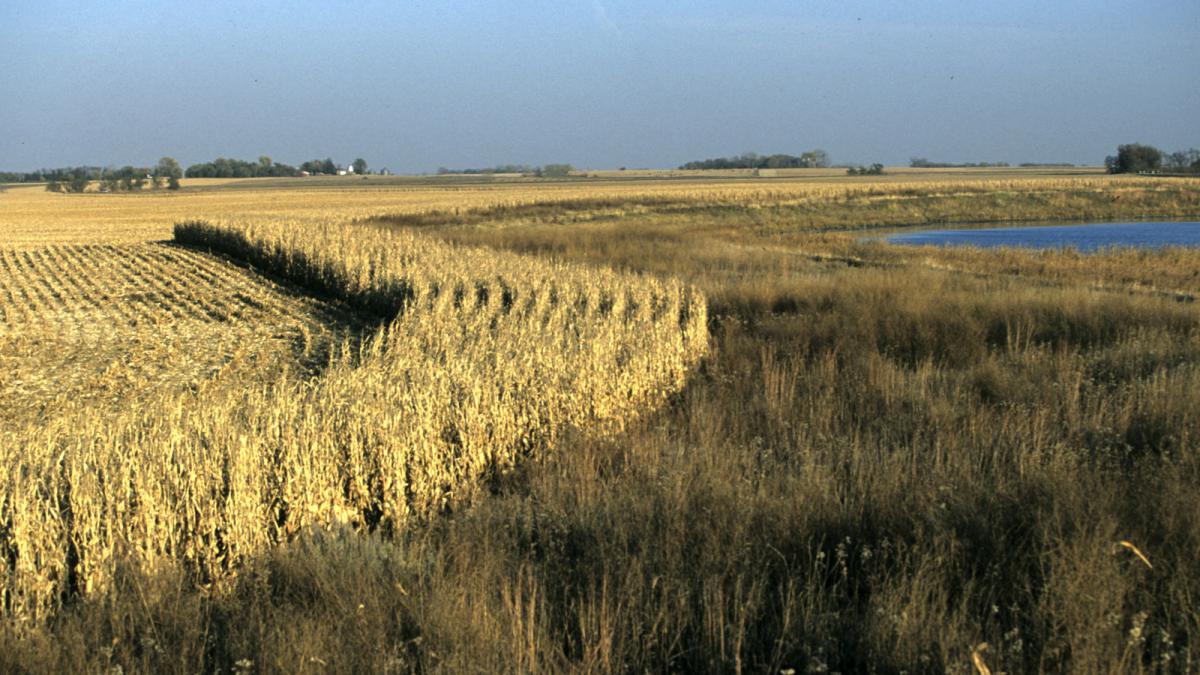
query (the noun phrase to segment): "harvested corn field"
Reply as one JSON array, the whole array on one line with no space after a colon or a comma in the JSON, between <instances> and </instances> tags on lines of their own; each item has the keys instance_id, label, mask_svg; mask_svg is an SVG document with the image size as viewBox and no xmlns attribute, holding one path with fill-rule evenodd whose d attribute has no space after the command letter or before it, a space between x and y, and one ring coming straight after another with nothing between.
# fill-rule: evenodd
<instances>
[{"instance_id":1,"label":"harvested corn field","mask_svg":"<svg viewBox=\"0 0 1200 675\"><path fill-rule=\"evenodd\" d=\"M0 403L0 417L11 427L21 422L39 423L73 408L118 410L160 392L180 390L219 376L225 380L255 379L282 368L319 368L332 345L359 328L353 313L307 296L222 259L179 246L160 244L54 245L40 248L0 250Z\"/></svg>"},{"instance_id":2,"label":"harvested corn field","mask_svg":"<svg viewBox=\"0 0 1200 675\"><path fill-rule=\"evenodd\" d=\"M234 576L241 561L312 527L346 523L390 532L468 502L483 479L509 471L523 455L554 450L556 437L567 428L605 434L663 403L708 349L704 297L675 283L503 254L463 249L410 234L333 222L210 225L193 221L176 227L177 242L231 255L354 309L383 326L360 341L338 343L319 378L295 377L287 361L325 351L337 323L322 302L288 298L250 273L197 250L161 245L64 247L6 252L4 292L14 306L6 340L31 340L62 363L46 383L32 383L40 360L6 349L21 366L5 391L11 410L43 398L38 423L4 436L0 470L4 554L11 563L0 572L0 592L9 615L29 619L50 617L63 600L104 592L123 565L147 570L179 565L207 584ZM110 405L104 417L77 401L83 394ZM102 357L161 375L95 366ZM214 378L225 362L239 364L236 378ZM148 330L159 334L155 349L138 349ZM68 358L46 335L66 343Z\"/></svg>"}]
</instances>

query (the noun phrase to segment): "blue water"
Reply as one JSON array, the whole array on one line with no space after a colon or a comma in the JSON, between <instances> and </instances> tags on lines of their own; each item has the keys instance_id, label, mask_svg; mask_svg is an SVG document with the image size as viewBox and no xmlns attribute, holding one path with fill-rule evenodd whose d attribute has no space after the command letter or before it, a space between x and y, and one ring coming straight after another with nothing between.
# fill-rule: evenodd
<instances>
[{"instance_id":1,"label":"blue water","mask_svg":"<svg viewBox=\"0 0 1200 675\"><path fill-rule=\"evenodd\" d=\"M1200 246L1200 222L1169 221L1165 222L1136 222L964 229L922 230L889 235L885 238L889 243L911 245L960 245L984 247L1008 246L1012 247L1053 248L1073 247L1081 251L1090 252L1109 247L1129 247L1158 248L1166 246Z\"/></svg>"}]
</instances>

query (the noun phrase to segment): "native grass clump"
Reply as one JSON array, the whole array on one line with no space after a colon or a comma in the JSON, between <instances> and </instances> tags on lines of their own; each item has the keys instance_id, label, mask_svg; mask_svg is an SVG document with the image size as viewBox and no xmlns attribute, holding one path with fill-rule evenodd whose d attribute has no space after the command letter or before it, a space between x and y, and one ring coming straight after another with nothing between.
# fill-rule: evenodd
<instances>
[{"instance_id":1,"label":"native grass clump","mask_svg":"<svg viewBox=\"0 0 1200 675\"><path fill-rule=\"evenodd\" d=\"M96 414L94 405L65 410L0 435L0 600L7 616L30 620L47 619L67 600L104 593L122 568L182 568L200 584L219 584L237 571L239 562L308 529L344 524L388 533L465 503L488 477L502 475L527 453L550 450L564 428L610 433L677 390L708 347L704 297L676 283L451 246L410 234L331 222L254 224L188 222L176 226L177 242L204 246L253 263L280 277L338 299L377 321L378 329L331 347L319 375L307 378L284 367L273 377L204 380L189 389Z\"/></svg>"}]
</instances>

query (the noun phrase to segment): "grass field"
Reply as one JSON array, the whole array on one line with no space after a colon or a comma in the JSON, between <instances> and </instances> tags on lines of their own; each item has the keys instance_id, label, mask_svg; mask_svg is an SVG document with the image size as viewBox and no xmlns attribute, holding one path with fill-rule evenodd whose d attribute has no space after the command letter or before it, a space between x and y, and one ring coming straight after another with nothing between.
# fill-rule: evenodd
<instances>
[{"instance_id":1,"label":"grass field","mask_svg":"<svg viewBox=\"0 0 1200 675\"><path fill-rule=\"evenodd\" d=\"M1200 251L1033 252L902 248L861 241L863 229L953 222L1071 220L1200 215L1200 181L1013 172L905 172L874 181L828 175L771 179L648 177L484 184L339 182L194 185L178 194L57 195L17 186L0 193L0 598L0 670L290 672L976 672L976 661L996 672L1193 672L1200 666L1200 304Z\"/></svg>"}]
</instances>

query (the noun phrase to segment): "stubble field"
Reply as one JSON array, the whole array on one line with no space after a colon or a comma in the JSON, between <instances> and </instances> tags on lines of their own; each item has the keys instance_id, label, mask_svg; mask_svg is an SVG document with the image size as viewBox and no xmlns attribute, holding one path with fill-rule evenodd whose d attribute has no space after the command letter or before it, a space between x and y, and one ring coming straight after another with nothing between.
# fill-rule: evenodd
<instances>
[{"instance_id":1,"label":"stubble field","mask_svg":"<svg viewBox=\"0 0 1200 675\"><path fill-rule=\"evenodd\" d=\"M1200 498L1200 397L1200 255L1193 250L1080 254L906 249L859 241L861 229L965 221L1123 218L1200 213L1200 184L1190 180L933 172L878 181L817 179L602 180L474 185L370 183L209 186L177 194L59 195L12 187L0 195L0 589L4 616L0 668L23 670L227 671L853 671L968 672L979 659L994 670L1185 671L1196 668L1200 641Z\"/></svg>"}]
</instances>

